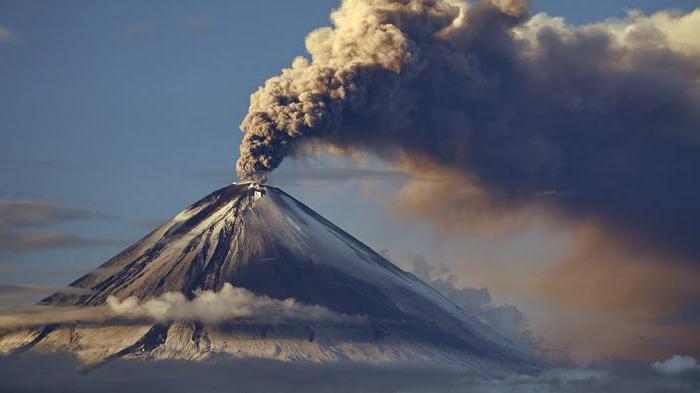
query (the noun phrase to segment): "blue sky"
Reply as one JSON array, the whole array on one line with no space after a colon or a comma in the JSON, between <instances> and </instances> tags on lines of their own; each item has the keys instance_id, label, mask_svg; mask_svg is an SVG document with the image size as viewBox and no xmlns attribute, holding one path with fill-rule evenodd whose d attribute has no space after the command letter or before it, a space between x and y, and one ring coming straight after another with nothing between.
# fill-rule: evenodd
<instances>
[{"instance_id":1,"label":"blue sky","mask_svg":"<svg viewBox=\"0 0 700 393\"><path fill-rule=\"evenodd\" d=\"M241 134L237 128L247 109L249 94L303 51L303 38L308 31L328 23L328 13L337 3L325 1L280 2L276 1L242 2L217 1L115 2L1 1L0 24L12 36L0 43L0 195L7 200L52 200L60 207L96 211L112 217L100 220L59 222L48 228L92 239L109 240L108 244L16 254L3 258L3 282L39 282L64 283L76 275L72 268L64 275L37 275L36 271L69 267L86 268L97 265L148 231L155 221L165 219L193 201L235 179L234 166ZM421 229L398 225L379 203L363 196L354 181L332 186L289 185L287 190L375 247L427 253L434 243ZM648 13L670 7L690 10L697 1L569 1L539 0L533 9L565 17L573 23L587 23L610 17L623 16L626 9L638 8ZM411 250L405 250L405 236L413 238ZM284 166L293 170L295 163L289 162Z\"/></svg>"},{"instance_id":2,"label":"blue sky","mask_svg":"<svg viewBox=\"0 0 700 393\"><path fill-rule=\"evenodd\" d=\"M88 219L54 219L42 226L42 230L62 232L87 241L67 247L0 254L0 283L36 283L62 285L110 257L189 204L236 179L234 167L241 135L237 127L247 111L249 94L304 51L303 38L311 29L328 24L328 14L337 2L307 0L295 2L271 1L240 2L222 1L92 1L0 1L0 49L0 198L7 201L48 201L60 210L79 211ZM367 182L355 181L280 183L287 191L376 249L387 249L397 257L419 252L438 262L469 247L475 258L545 260L562 252L549 231L535 227L506 239L512 247L501 247L503 239L446 239L418 223L409 227L393 216L385 202L366 195ZM564 17L572 23L581 24L625 15L625 10L636 8L648 13L667 8L693 9L699 1L683 0L605 1L535 0L534 10ZM282 173L327 164L328 160L284 163ZM464 284L485 285L478 271L465 273ZM513 295L501 290L497 298L516 303ZM392 182L383 185L384 192L392 192ZM35 228L30 225L16 230L27 232Z\"/></svg>"}]
</instances>

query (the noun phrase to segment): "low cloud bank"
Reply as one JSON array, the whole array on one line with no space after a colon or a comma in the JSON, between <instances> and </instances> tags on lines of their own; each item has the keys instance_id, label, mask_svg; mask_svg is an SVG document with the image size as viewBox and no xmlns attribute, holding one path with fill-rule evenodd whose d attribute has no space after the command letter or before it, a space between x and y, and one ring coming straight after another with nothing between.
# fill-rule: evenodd
<instances>
[{"instance_id":1,"label":"low cloud bank","mask_svg":"<svg viewBox=\"0 0 700 393\"><path fill-rule=\"evenodd\" d=\"M142 302L134 296L122 300L110 296L105 305L90 307L72 307L36 306L19 313L0 315L0 329L20 328L55 323L92 322L102 322L113 319L167 321L197 320L212 323L238 319L253 320L257 322L276 322L292 320L342 322L346 324L363 318L339 314L320 306L303 304L293 299L278 300L263 296L258 296L243 288L235 287L226 283L220 292L206 290L197 292L191 301L180 293L170 292Z\"/></svg>"},{"instance_id":2,"label":"low cloud bank","mask_svg":"<svg viewBox=\"0 0 700 393\"><path fill-rule=\"evenodd\" d=\"M279 300L257 295L245 289L225 283L220 292L208 291L199 291L191 301L180 293L169 292L159 297L140 302L137 298L131 297L121 301L114 297L108 297L107 303L111 311L122 317L133 318L150 318L158 321L179 320L197 320L205 322L216 322L225 320L253 318L273 322L285 320L305 320L320 321L324 320L341 321L349 321L353 317L338 314L321 306L304 304L290 298L283 300Z\"/></svg>"},{"instance_id":3,"label":"low cloud bank","mask_svg":"<svg viewBox=\"0 0 700 393\"><path fill-rule=\"evenodd\" d=\"M488 378L468 373L436 368L425 364L376 365L349 362L320 364L301 362L287 363L278 361L257 359L225 359L203 362L169 361L150 362L128 361L114 361L85 375L76 371L80 366L73 358L66 355L27 355L0 358L0 379L6 392L62 392L83 393L141 391L146 387L149 393L172 392L195 392L200 393L230 391L251 392L376 392L437 393L460 392L489 393L523 393L527 392L552 393L614 392L618 393L697 392L700 387L700 371L693 369L674 374L663 373L648 363L620 360L583 368L553 369L535 376L517 375L505 378Z\"/></svg>"}]
</instances>

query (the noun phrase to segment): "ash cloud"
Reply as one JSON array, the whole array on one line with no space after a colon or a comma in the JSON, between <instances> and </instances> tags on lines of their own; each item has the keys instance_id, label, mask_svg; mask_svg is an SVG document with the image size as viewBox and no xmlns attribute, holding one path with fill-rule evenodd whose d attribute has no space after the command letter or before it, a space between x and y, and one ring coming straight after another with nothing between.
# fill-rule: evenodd
<instances>
[{"instance_id":1,"label":"ash cloud","mask_svg":"<svg viewBox=\"0 0 700 393\"><path fill-rule=\"evenodd\" d=\"M321 182L345 182L353 180L380 180L387 181L412 179L413 177L409 174L401 171L369 169L347 168L316 168L312 169L300 170L285 172L277 172L270 175L268 182L276 185Z\"/></svg>"},{"instance_id":2,"label":"ash cloud","mask_svg":"<svg viewBox=\"0 0 700 393\"><path fill-rule=\"evenodd\" d=\"M634 247L621 241L613 234L594 223L588 223L574 228L558 228L570 234L567 255L557 260L557 263L524 275L527 291L554 313L551 322L540 324L538 330L547 340L565 348L574 361L581 362L608 356L620 356L647 359L656 359L669 356L681 350L696 357L700 355L700 332L693 323L694 307L700 294L698 265L676 263L643 247Z\"/></svg>"},{"instance_id":3,"label":"ash cloud","mask_svg":"<svg viewBox=\"0 0 700 393\"><path fill-rule=\"evenodd\" d=\"M305 40L309 58L300 57L251 96L250 109L240 128L245 132L237 168L241 178L263 178L290 154L302 154L308 146L324 146L337 150L370 152L412 170L426 163L467 179L500 205L528 204L546 191L548 204L575 217L597 217L647 242L653 242L682 257L700 258L695 226L700 219L700 184L695 180L700 167L700 50L695 39L700 23L700 9L685 15L663 12L650 16L631 13L627 18L579 27L568 26L564 20L543 14L528 16L528 2L515 0L479 1L467 4L434 0L346 0L331 16L333 26L312 31Z\"/></svg>"},{"instance_id":4,"label":"ash cloud","mask_svg":"<svg viewBox=\"0 0 700 393\"><path fill-rule=\"evenodd\" d=\"M291 320L352 323L362 321L362 317L339 314L318 305L308 305L292 299L279 300L257 295L243 288L234 287L226 282L220 292L207 290L197 292L191 301L181 293L171 292L143 301L135 297L131 297L121 300L112 296L108 297L105 305L89 307L53 306L33 306L21 313L0 314L0 329L12 329L58 323L93 322L103 322L111 320L121 320L134 321L149 320L157 322L174 321L189 321L194 320L211 323L233 320L241 320L271 323Z\"/></svg>"}]
</instances>

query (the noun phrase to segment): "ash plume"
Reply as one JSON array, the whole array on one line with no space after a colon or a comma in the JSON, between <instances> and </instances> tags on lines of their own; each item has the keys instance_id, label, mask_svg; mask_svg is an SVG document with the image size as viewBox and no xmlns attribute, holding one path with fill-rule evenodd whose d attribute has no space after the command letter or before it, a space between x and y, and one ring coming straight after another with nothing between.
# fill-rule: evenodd
<instances>
[{"instance_id":1,"label":"ash plume","mask_svg":"<svg viewBox=\"0 0 700 393\"><path fill-rule=\"evenodd\" d=\"M236 169L243 179L262 179L291 154L303 154L308 147L324 147L337 151L373 153L386 160L413 169L425 163L465 177L499 204L527 203L546 191L555 209L578 217L596 217L660 244L679 255L697 260L700 255L695 226L700 219L700 185L695 178L700 169L700 46L693 37L700 32L700 9L684 14L664 11L647 17L633 11L626 18L577 27L545 14L528 15L528 1L496 0L463 3L433 0L345 0L331 16L332 26L315 30L305 38L309 58L300 57L251 96L250 109L241 126L244 136Z\"/></svg>"}]
</instances>

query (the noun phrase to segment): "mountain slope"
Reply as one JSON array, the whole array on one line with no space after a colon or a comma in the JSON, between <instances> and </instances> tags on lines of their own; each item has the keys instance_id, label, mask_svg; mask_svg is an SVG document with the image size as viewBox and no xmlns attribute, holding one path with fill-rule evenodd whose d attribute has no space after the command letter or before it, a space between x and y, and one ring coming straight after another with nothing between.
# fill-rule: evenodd
<instances>
[{"instance_id":1,"label":"mountain slope","mask_svg":"<svg viewBox=\"0 0 700 393\"><path fill-rule=\"evenodd\" d=\"M168 292L178 292L192 298L202 290L220 291L227 283L258 295L280 300L292 299L307 305L318 305L339 314L362 317L362 324L343 324L336 321L293 321L204 324L199 321L174 321L163 324L134 323L112 327L76 325L66 326L49 325L39 329L13 333L0 340L0 349L9 348L82 351L84 360L94 361L118 357L175 358L198 359L224 353L236 356L254 356L321 361L347 359L378 361L406 360L419 358L476 368L531 370L542 367L542 363L522 351L411 274L403 271L360 242L284 192L274 187L245 183L231 185L213 193L192 205L121 253L71 285L89 290L82 294L55 294L41 301L43 305L85 307L103 305L110 296L122 299L133 297L144 300L160 296ZM109 336L119 343L107 343Z\"/></svg>"}]
</instances>

